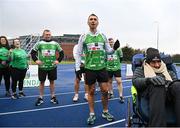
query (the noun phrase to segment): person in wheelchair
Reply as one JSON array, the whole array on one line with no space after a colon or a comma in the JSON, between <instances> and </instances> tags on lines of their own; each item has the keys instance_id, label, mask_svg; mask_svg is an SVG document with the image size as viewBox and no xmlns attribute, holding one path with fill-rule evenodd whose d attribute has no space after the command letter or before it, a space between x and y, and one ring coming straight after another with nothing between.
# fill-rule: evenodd
<instances>
[{"instance_id":1,"label":"person in wheelchair","mask_svg":"<svg viewBox=\"0 0 180 128\"><path fill-rule=\"evenodd\" d=\"M142 97L146 97L149 101L149 117L148 126L155 127L165 126L167 125L166 118L166 105L165 105L168 99L168 103L173 104L176 118L176 125L180 127L180 82L178 81L176 76L174 72L167 70L167 68L165 64L161 59L158 49L152 48L148 48L146 52L145 59L141 67L137 67L134 72L132 80L132 82L136 89L138 93Z\"/></svg>"}]
</instances>

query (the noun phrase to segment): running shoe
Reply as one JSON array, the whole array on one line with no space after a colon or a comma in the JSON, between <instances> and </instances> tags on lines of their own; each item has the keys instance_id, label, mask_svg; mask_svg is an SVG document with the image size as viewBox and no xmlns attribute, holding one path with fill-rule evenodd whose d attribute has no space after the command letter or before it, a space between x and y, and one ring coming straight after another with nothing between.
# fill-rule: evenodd
<instances>
[{"instance_id":1,"label":"running shoe","mask_svg":"<svg viewBox=\"0 0 180 128\"><path fill-rule=\"evenodd\" d=\"M75 94L73 98L73 101L76 102L80 99L79 98L78 94Z\"/></svg>"},{"instance_id":2,"label":"running shoe","mask_svg":"<svg viewBox=\"0 0 180 128\"><path fill-rule=\"evenodd\" d=\"M112 93L108 93L108 98L110 99L114 98L114 94Z\"/></svg>"},{"instance_id":3,"label":"running shoe","mask_svg":"<svg viewBox=\"0 0 180 128\"><path fill-rule=\"evenodd\" d=\"M110 122L113 121L114 121L114 117L108 112L103 112L102 115L103 118Z\"/></svg>"},{"instance_id":4,"label":"running shoe","mask_svg":"<svg viewBox=\"0 0 180 128\"><path fill-rule=\"evenodd\" d=\"M58 104L58 101L55 96L51 98L51 102L54 104Z\"/></svg>"},{"instance_id":5,"label":"running shoe","mask_svg":"<svg viewBox=\"0 0 180 128\"><path fill-rule=\"evenodd\" d=\"M89 94L85 93L84 98L87 102L88 100L88 95Z\"/></svg>"},{"instance_id":6,"label":"running shoe","mask_svg":"<svg viewBox=\"0 0 180 128\"><path fill-rule=\"evenodd\" d=\"M123 96L120 96L120 100L119 98L120 103L124 103L125 101Z\"/></svg>"},{"instance_id":7,"label":"running shoe","mask_svg":"<svg viewBox=\"0 0 180 128\"><path fill-rule=\"evenodd\" d=\"M19 97L23 97L26 96L23 92L19 92Z\"/></svg>"},{"instance_id":8,"label":"running shoe","mask_svg":"<svg viewBox=\"0 0 180 128\"><path fill-rule=\"evenodd\" d=\"M39 106L44 103L43 99L39 97L36 102L35 105L38 106Z\"/></svg>"},{"instance_id":9,"label":"running shoe","mask_svg":"<svg viewBox=\"0 0 180 128\"><path fill-rule=\"evenodd\" d=\"M19 98L17 94L16 93L12 93L14 94L10 97L13 99L18 99Z\"/></svg>"},{"instance_id":10,"label":"running shoe","mask_svg":"<svg viewBox=\"0 0 180 128\"><path fill-rule=\"evenodd\" d=\"M89 125L93 125L95 121L96 118L95 115L90 115L88 119L87 120L87 124Z\"/></svg>"}]
</instances>

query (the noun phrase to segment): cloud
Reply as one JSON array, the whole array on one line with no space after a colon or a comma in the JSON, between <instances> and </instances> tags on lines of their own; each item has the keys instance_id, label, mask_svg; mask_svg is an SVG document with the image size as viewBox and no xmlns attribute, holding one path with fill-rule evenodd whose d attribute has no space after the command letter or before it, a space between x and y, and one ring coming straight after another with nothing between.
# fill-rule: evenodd
<instances>
[{"instance_id":1,"label":"cloud","mask_svg":"<svg viewBox=\"0 0 180 128\"><path fill-rule=\"evenodd\" d=\"M87 22L87 18L89 14L94 13L98 15L100 21L99 28L101 30L109 37L119 38L122 42L122 46L128 44L133 47L142 49L149 46L156 47L156 40L157 24L154 23L154 21L159 21L159 44L160 50L165 51L169 53L178 53L179 51L175 46L179 45L180 37L179 38L180 30L180 1L178 0L110 0L46 0L5 0L1 0L0 9L0 30L1 28L0 35L7 35L11 37L16 37L22 35L38 33L42 33L43 29L47 28L51 30L54 35L61 35L67 33L73 33L75 34L82 33L88 30ZM171 44L169 47L169 42Z\"/></svg>"}]
</instances>

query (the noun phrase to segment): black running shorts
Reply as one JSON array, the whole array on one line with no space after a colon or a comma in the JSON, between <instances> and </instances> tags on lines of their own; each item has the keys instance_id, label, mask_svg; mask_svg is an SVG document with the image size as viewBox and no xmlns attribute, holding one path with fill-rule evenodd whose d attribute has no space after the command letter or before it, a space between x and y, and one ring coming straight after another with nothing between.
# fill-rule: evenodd
<instances>
[{"instance_id":1,"label":"black running shorts","mask_svg":"<svg viewBox=\"0 0 180 128\"><path fill-rule=\"evenodd\" d=\"M108 71L108 75L110 79L111 78L114 76L115 77L121 77L121 70L116 70L118 71Z\"/></svg>"},{"instance_id":2,"label":"black running shorts","mask_svg":"<svg viewBox=\"0 0 180 128\"><path fill-rule=\"evenodd\" d=\"M108 71L107 73L106 69L98 70L93 70L85 69L85 73L86 77L85 78L85 82L87 85L91 85L95 83L96 81L101 83L102 82L108 82Z\"/></svg>"},{"instance_id":3,"label":"black running shorts","mask_svg":"<svg viewBox=\"0 0 180 128\"><path fill-rule=\"evenodd\" d=\"M45 81L46 80L46 76L48 76L48 79L51 80L56 80L57 78L57 67L51 70L45 70L38 68L38 75L39 81Z\"/></svg>"}]
</instances>

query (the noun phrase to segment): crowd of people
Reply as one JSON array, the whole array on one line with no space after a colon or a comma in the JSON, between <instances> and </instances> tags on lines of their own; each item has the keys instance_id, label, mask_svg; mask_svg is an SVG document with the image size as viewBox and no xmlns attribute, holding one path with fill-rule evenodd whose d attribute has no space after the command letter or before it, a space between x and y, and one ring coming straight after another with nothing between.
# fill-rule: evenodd
<instances>
[{"instance_id":1,"label":"crowd of people","mask_svg":"<svg viewBox=\"0 0 180 128\"><path fill-rule=\"evenodd\" d=\"M89 116L87 119L87 124L91 125L95 123L96 117L94 109L94 96L97 84L99 86L101 93L102 107L103 105L102 117L108 121L114 121L114 117L108 110L108 99L114 97L112 83L114 77L117 83L120 103L124 103L123 88L121 77L121 64L123 56L119 41L112 38L107 39L106 35L105 35L97 29L99 22L98 16L94 14L90 14L87 21L89 27L89 31L81 35L79 39L78 44L74 46L73 53L75 61L75 71L74 90L75 94L72 100L76 102L80 99L78 94L80 83L83 74L85 92L84 99L89 103ZM28 67L28 62L31 55L33 61L38 65L38 78L40 82L39 87L39 96L34 104L38 106L44 103L43 94L44 96L44 88L45 80L48 79L50 84L50 91L51 97L50 101L54 104L58 104L58 100L55 95L55 81L57 78L57 66L62 60L64 56L64 52L60 45L51 39L51 31L47 29L43 31L42 40L36 43L29 56L21 47L21 43L19 39L13 40L13 44L10 48L7 38L4 36L0 36L0 81L4 78L6 90L5 96L11 96L12 99L16 99L25 96L23 89L23 83ZM150 99L150 115L149 126L166 126L165 117L165 112L166 90L165 85L172 85L168 87L169 91L168 96L174 101L176 114L178 127L180 124L180 109L179 111L180 103L180 84L178 81L174 82L174 76L168 72L165 65L161 60L158 49L149 48L146 53L146 60L144 60L143 66L135 70L132 81L138 92ZM18 84L19 92L17 95L16 90ZM12 91L10 91L10 83L11 85Z\"/></svg>"},{"instance_id":2,"label":"crowd of people","mask_svg":"<svg viewBox=\"0 0 180 128\"><path fill-rule=\"evenodd\" d=\"M89 108L90 112L87 121L88 124L94 124L96 117L94 111L94 100L95 86L97 82L99 87L102 94L102 102L103 108L102 117L109 121L113 121L114 117L109 113L108 108L108 98L112 98L112 79L114 75L118 85L120 102L124 103L123 91L121 79L121 63L123 55L120 46L119 41L114 42L112 38L108 40L105 35L97 30L97 27L99 23L98 18L95 14L91 14L88 18L89 32L80 36L78 43L74 47L73 51L73 55L75 60L75 71L74 90L75 94L73 98L74 103L78 101L79 97L78 93L81 79L83 74L85 93L84 98L89 104ZM55 95L55 81L57 78L57 66L62 60L64 56L63 50L57 42L52 40L51 30L45 29L42 35L42 40L38 41L32 49L29 56L21 47L21 43L18 38L13 40L13 43L10 47L6 37L1 35L0 40L0 80L4 78L6 89L5 96L11 96L12 99L17 99L26 96L23 90L23 83L29 64L29 58L31 57L34 62L38 65L38 78L40 82L39 87L39 96L36 101L34 105L38 106L44 103L43 94L44 96L44 88L45 80L48 79L50 84L50 92L51 96L50 101L54 104L58 104L58 100ZM16 89L18 85L19 92L17 95ZM12 90L10 92L10 85ZM106 61L109 63L106 65Z\"/></svg>"}]
</instances>

